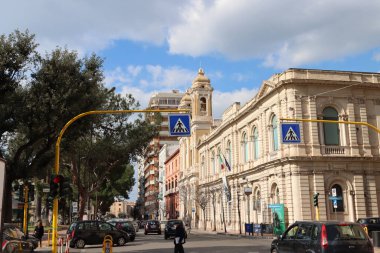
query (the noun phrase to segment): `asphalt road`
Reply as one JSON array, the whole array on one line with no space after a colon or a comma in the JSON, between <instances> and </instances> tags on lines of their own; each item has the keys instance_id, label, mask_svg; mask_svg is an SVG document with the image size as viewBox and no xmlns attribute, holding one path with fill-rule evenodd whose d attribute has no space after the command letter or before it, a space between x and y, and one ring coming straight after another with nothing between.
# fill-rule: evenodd
<instances>
[{"instance_id":1,"label":"asphalt road","mask_svg":"<svg viewBox=\"0 0 380 253\"><path fill-rule=\"evenodd\" d=\"M191 234L184 245L185 251L187 253L232 253L269 253L271 239L248 239L222 235L208 234ZM112 252L125 252L148 253L161 253L174 252L174 248L173 239L165 240L162 235L145 235L141 232L138 232L135 242L130 242L121 247L117 246L113 247ZM95 246L87 246L83 249L74 249L70 248L70 252L75 253L89 253L102 252L102 248L100 244Z\"/></svg>"}]
</instances>

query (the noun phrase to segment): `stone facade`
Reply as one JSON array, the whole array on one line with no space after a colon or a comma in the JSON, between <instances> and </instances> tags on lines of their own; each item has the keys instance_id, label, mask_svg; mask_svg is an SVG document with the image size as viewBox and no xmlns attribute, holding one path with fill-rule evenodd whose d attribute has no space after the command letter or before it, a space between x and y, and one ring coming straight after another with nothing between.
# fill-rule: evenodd
<instances>
[{"instance_id":1,"label":"stone facade","mask_svg":"<svg viewBox=\"0 0 380 253\"><path fill-rule=\"evenodd\" d=\"M216 193L215 201L210 201L205 210L206 222L203 221L203 212L190 193L190 201L181 204L181 216L192 216L193 225L202 227L205 223L208 229L223 230L225 223L227 231L238 231L245 222L264 223L272 223L273 216L269 204L284 204L286 225L297 220L312 220L316 218L316 209L313 205L313 193L319 193L319 212L321 220L331 220L354 221L360 217L380 215L378 205L380 198L380 157L379 140L380 116L380 73L295 69L288 69L282 73L274 75L263 83L258 92L249 102L242 106L238 103L231 105L224 113L221 121L217 121L212 118L212 89L210 81L200 72L181 102L180 108L191 108L192 123L191 128L192 137L180 138L181 173L180 186L195 194L200 191L212 197L212 193ZM300 122L300 144L282 144L281 123L286 119L319 119L341 121L343 123L307 122ZM227 196L222 189L222 176L226 176L231 198L228 202ZM220 169L223 160L219 157L225 157L231 167L231 171ZM334 195L332 191L340 198L334 208L329 196ZM354 122L365 122L375 127L356 124L347 124ZM245 195L244 188L250 188L253 194ZM184 210L195 210L191 214Z\"/></svg>"}]
</instances>

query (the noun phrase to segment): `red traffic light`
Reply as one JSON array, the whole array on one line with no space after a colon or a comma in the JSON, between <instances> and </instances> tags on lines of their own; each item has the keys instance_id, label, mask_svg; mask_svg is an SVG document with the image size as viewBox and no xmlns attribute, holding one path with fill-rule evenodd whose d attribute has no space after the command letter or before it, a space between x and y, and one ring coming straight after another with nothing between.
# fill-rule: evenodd
<instances>
[{"instance_id":1,"label":"red traffic light","mask_svg":"<svg viewBox=\"0 0 380 253\"><path fill-rule=\"evenodd\" d=\"M63 176L62 175L58 175L54 177L53 181L55 184L59 184L63 179Z\"/></svg>"}]
</instances>

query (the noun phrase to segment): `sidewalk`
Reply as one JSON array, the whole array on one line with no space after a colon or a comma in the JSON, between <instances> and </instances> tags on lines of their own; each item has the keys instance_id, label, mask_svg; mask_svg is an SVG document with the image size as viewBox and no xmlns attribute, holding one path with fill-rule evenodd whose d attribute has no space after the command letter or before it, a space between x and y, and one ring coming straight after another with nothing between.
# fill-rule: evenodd
<instances>
[{"instance_id":1,"label":"sidewalk","mask_svg":"<svg viewBox=\"0 0 380 253\"><path fill-rule=\"evenodd\" d=\"M34 250L36 252L51 252L52 248L52 236L51 232L48 236L48 232L45 232L45 233L42 240L42 247L39 247ZM65 227L63 230L59 230L58 233L58 238L66 238L66 233L67 229ZM65 249L65 239L64 241L63 252Z\"/></svg>"},{"instance_id":2,"label":"sidewalk","mask_svg":"<svg viewBox=\"0 0 380 253\"><path fill-rule=\"evenodd\" d=\"M232 236L240 238L255 239L274 239L276 236L272 234L266 234L264 233L262 237L261 235L255 233L250 235L247 233L242 232L242 234L238 234L240 233L235 231L226 233L223 231L212 231L195 228L192 228L190 234L211 234L223 236Z\"/></svg>"}]
</instances>

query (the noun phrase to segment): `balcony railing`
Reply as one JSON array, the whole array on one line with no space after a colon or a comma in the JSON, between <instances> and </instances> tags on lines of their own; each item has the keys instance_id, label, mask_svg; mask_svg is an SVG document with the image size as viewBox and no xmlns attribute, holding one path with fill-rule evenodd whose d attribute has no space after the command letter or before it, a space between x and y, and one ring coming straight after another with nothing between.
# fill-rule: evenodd
<instances>
[{"instance_id":1,"label":"balcony railing","mask_svg":"<svg viewBox=\"0 0 380 253\"><path fill-rule=\"evenodd\" d=\"M344 146L322 146L321 149L321 153L324 155L347 155L348 153L346 149L348 148Z\"/></svg>"}]
</instances>

